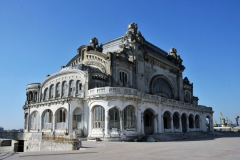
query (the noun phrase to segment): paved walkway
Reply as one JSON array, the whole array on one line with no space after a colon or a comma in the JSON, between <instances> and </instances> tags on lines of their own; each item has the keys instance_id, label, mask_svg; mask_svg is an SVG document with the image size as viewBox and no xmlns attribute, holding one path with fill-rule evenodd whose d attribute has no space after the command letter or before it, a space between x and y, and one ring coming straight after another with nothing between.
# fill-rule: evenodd
<instances>
[{"instance_id":1,"label":"paved walkway","mask_svg":"<svg viewBox=\"0 0 240 160\"><path fill-rule=\"evenodd\" d=\"M221 136L205 138L180 141L160 142L100 142L82 141L83 148L77 151L53 152L27 152L15 154L5 159L11 160L13 159L24 160L49 160L47 159L56 160L75 159L94 160L127 159L162 160L160 159L169 160L186 160L213 159L219 159L240 160L240 133L230 133L232 134L221 135Z\"/></svg>"}]
</instances>

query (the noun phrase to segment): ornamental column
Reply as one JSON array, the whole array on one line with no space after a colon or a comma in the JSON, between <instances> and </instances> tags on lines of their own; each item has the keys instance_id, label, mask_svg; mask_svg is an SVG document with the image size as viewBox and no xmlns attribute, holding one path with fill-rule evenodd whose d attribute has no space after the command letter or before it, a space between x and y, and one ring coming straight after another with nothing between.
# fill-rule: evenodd
<instances>
[{"instance_id":1,"label":"ornamental column","mask_svg":"<svg viewBox=\"0 0 240 160\"><path fill-rule=\"evenodd\" d=\"M71 103L72 99L68 99L67 101L68 105L68 113L67 111L68 114L67 119L68 117L67 122L67 128L68 136L71 132L71 127L70 123L71 121L70 114L71 108L70 110L71 106Z\"/></svg>"},{"instance_id":2,"label":"ornamental column","mask_svg":"<svg viewBox=\"0 0 240 160\"><path fill-rule=\"evenodd\" d=\"M180 127L179 125L180 129L180 132L182 132L182 121L180 117L179 119L179 123Z\"/></svg>"},{"instance_id":3,"label":"ornamental column","mask_svg":"<svg viewBox=\"0 0 240 160\"><path fill-rule=\"evenodd\" d=\"M189 118L187 116L187 124L186 129L187 131L185 132L189 132Z\"/></svg>"},{"instance_id":4,"label":"ornamental column","mask_svg":"<svg viewBox=\"0 0 240 160\"><path fill-rule=\"evenodd\" d=\"M144 114L142 111L141 116L141 124L142 134L145 135L144 130L144 116L143 118Z\"/></svg>"},{"instance_id":5,"label":"ornamental column","mask_svg":"<svg viewBox=\"0 0 240 160\"><path fill-rule=\"evenodd\" d=\"M109 110L105 109L105 131L104 132L105 136L103 137L110 137L108 133L109 125L108 127L109 123Z\"/></svg>"},{"instance_id":6,"label":"ornamental column","mask_svg":"<svg viewBox=\"0 0 240 160\"><path fill-rule=\"evenodd\" d=\"M155 134L159 132L158 127L158 114L155 114L154 117L154 132Z\"/></svg>"},{"instance_id":7,"label":"ornamental column","mask_svg":"<svg viewBox=\"0 0 240 160\"><path fill-rule=\"evenodd\" d=\"M120 134L123 135L123 123L122 112L119 108L119 112L120 122Z\"/></svg>"},{"instance_id":8,"label":"ornamental column","mask_svg":"<svg viewBox=\"0 0 240 160\"><path fill-rule=\"evenodd\" d=\"M174 132L173 119L174 118L170 117L171 125L171 132Z\"/></svg>"}]
</instances>

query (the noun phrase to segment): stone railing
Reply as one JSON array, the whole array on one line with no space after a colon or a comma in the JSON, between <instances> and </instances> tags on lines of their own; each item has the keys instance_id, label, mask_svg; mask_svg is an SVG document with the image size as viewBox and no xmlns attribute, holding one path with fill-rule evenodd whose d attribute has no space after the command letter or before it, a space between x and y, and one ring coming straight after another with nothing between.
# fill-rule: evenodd
<instances>
[{"instance_id":1,"label":"stone railing","mask_svg":"<svg viewBox=\"0 0 240 160\"><path fill-rule=\"evenodd\" d=\"M201 105L196 105L188 103L183 102L181 101L177 101L172 99L168 99L160 96L148 94L137 90L136 89L120 87L102 87L100 88L96 88L88 90L88 97L100 95L118 95L116 94L125 95L129 95L138 97L142 99L158 102L172 104L170 105L177 106L192 108L197 108L201 110L205 110L212 111L212 108Z\"/></svg>"}]
</instances>

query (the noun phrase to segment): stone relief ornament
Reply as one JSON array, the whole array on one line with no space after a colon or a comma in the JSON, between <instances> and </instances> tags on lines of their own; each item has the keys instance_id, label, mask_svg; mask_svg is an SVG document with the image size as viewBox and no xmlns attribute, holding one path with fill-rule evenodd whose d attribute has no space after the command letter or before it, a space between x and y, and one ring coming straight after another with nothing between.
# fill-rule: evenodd
<instances>
[{"instance_id":1,"label":"stone relief ornament","mask_svg":"<svg viewBox=\"0 0 240 160\"><path fill-rule=\"evenodd\" d=\"M151 67L147 66L146 68L145 66L144 73L145 79L145 83L148 87L149 86L151 75L152 77L152 74L156 72L156 69L155 69Z\"/></svg>"},{"instance_id":2,"label":"stone relief ornament","mask_svg":"<svg viewBox=\"0 0 240 160\"><path fill-rule=\"evenodd\" d=\"M87 46L87 51L91 50L95 50L101 52L102 52L102 45L98 46L98 39L95 37L93 37L90 41L90 46Z\"/></svg>"},{"instance_id":3,"label":"stone relief ornament","mask_svg":"<svg viewBox=\"0 0 240 160\"><path fill-rule=\"evenodd\" d=\"M128 25L128 29L126 33L122 39L122 45L120 45L120 49L121 47L122 51L125 51L129 56L130 59L131 57L134 61L136 58L136 56L143 54L145 50L144 51L143 44L145 40L140 31L138 31L138 27L136 23L132 23ZM141 55L140 57L141 61L143 59Z\"/></svg>"}]
</instances>

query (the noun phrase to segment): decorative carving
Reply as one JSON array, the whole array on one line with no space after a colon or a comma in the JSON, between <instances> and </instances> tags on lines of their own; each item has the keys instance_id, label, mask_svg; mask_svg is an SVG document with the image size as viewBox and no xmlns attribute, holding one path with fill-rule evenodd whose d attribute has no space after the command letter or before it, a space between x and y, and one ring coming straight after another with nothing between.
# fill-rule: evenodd
<instances>
[{"instance_id":1,"label":"decorative carving","mask_svg":"<svg viewBox=\"0 0 240 160\"><path fill-rule=\"evenodd\" d=\"M130 60L131 58L133 62L139 54L140 56L140 60L144 60L143 59L142 53L143 54L145 51L143 47L143 43L145 40L143 36L142 36L140 31L138 31L138 27L136 23L132 23L128 25L128 29L122 40L122 45L120 45L120 48L122 48L122 51L126 52L129 56Z\"/></svg>"},{"instance_id":2,"label":"decorative carving","mask_svg":"<svg viewBox=\"0 0 240 160\"><path fill-rule=\"evenodd\" d=\"M152 77L152 74L156 72L156 69L152 68L148 66L146 66L144 70L145 74L144 72L145 79L145 83L148 87L149 86L151 75Z\"/></svg>"},{"instance_id":3,"label":"decorative carving","mask_svg":"<svg viewBox=\"0 0 240 160\"><path fill-rule=\"evenodd\" d=\"M101 52L102 52L102 45L98 46L98 39L95 37L93 37L90 41L90 46L87 46L87 51L91 50L95 50Z\"/></svg>"}]
</instances>

